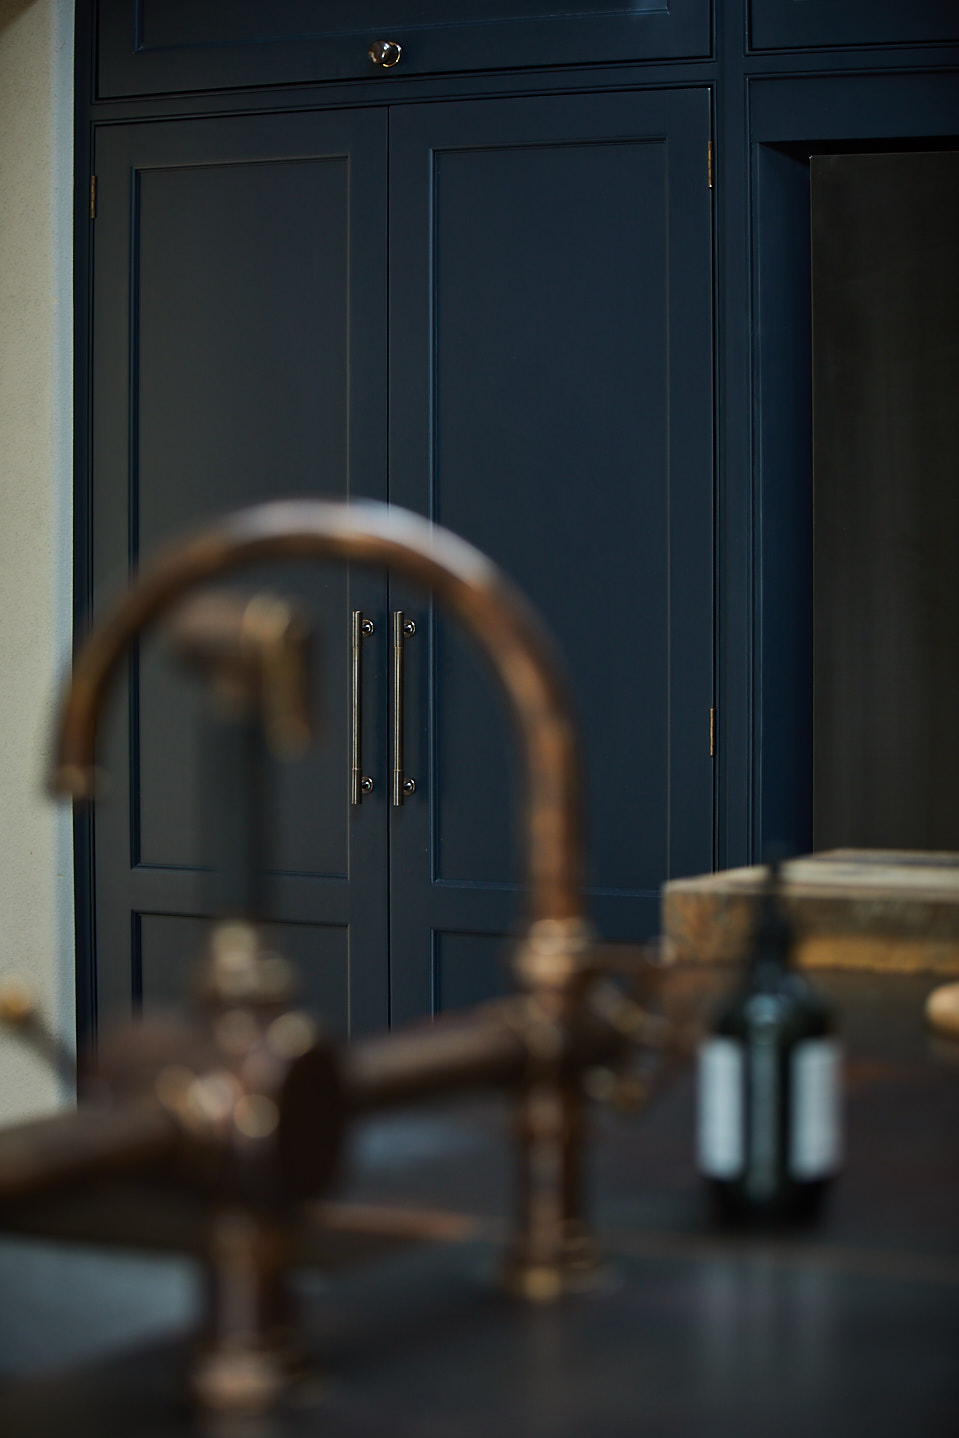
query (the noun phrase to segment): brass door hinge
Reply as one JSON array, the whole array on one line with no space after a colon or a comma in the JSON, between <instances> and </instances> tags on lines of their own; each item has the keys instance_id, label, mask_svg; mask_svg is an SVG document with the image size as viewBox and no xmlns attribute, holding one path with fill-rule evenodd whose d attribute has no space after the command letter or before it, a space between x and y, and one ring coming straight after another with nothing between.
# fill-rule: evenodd
<instances>
[{"instance_id":1,"label":"brass door hinge","mask_svg":"<svg viewBox=\"0 0 959 1438\"><path fill-rule=\"evenodd\" d=\"M89 214L90 220L95 220L96 216L97 202L97 178L94 173L90 180Z\"/></svg>"},{"instance_id":2,"label":"brass door hinge","mask_svg":"<svg viewBox=\"0 0 959 1438\"><path fill-rule=\"evenodd\" d=\"M707 149L707 158L708 188L713 189L713 141L709 139Z\"/></svg>"},{"instance_id":3,"label":"brass door hinge","mask_svg":"<svg viewBox=\"0 0 959 1438\"><path fill-rule=\"evenodd\" d=\"M711 707L709 713L709 749L710 757L715 757L716 749L716 709Z\"/></svg>"}]
</instances>

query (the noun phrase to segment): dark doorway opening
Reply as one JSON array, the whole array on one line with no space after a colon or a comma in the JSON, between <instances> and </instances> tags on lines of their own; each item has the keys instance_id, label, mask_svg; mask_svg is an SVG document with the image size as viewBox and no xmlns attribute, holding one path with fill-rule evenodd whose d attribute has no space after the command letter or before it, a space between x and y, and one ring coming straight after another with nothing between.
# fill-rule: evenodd
<instances>
[{"instance_id":1,"label":"dark doorway opening","mask_svg":"<svg viewBox=\"0 0 959 1438\"><path fill-rule=\"evenodd\" d=\"M959 748L954 737L959 688L959 296L959 152L815 155L810 163L813 411L813 846L959 849Z\"/></svg>"}]
</instances>

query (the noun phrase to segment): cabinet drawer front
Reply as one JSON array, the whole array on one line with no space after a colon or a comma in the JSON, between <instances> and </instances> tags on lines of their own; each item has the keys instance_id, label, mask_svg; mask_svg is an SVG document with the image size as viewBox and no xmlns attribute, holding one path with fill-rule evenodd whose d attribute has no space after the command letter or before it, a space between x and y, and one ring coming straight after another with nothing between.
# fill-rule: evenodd
<instances>
[{"instance_id":1,"label":"cabinet drawer front","mask_svg":"<svg viewBox=\"0 0 959 1438\"><path fill-rule=\"evenodd\" d=\"M750 0L750 44L755 50L949 42L959 40L959 9L954 0Z\"/></svg>"},{"instance_id":2,"label":"cabinet drawer front","mask_svg":"<svg viewBox=\"0 0 959 1438\"><path fill-rule=\"evenodd\" d=\"M331 0L259 0L239 7L230 0L102 0L99 10L97 93L101 98L286 83L365 79L506 67L706 56L711 48L710 0L476 0L455 9L455 21L440 0L376 0L357 16L355 7ZM402 47L397 65L384 69L369 58L371 42L389 39Z\"/></svg>"}]
</instances>

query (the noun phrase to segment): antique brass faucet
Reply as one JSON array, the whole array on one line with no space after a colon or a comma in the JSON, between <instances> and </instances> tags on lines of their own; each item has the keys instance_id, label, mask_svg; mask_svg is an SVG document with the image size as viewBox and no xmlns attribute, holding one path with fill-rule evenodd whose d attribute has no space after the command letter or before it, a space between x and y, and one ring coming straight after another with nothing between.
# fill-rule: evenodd
<instances>
[{"instance_id":1,"label":"antique brass faucet","mask_svg":"<svg viewBox=\"0 0 959 1438\"><path fill-rule=\"evenodd\" d=\"M99 1071L114 1097L109 1110L66 1115L0 1135L0 1224L4 1200L52 1189L110 1168L175 1176L209 1197L210 1320L195 1386L211 1406L261 1406L282 1386L288 1366L284 1288L294 1204L327 1189L336 1168L343 1130L365 1112L475 1086L507 1087L517 1093L519 1197L505 1263L505 1281L516 1294L541 1301L591 1284L597 1264L583 1212L581 1176L584 1074L598 1063L617 1065L636 1043L662 1044L662 1023L604 980L602 957L584 915L581 882L580 774L575 727L551 644L527 603L486 557L452 534L402 510L372 503L290 501L240 511L155 557L94 627L78 653L62 711L52 784L55 792L86 800L94 794L96 721L108 682L135 639L195 588L241 566L266 560L322 557L383 566L432 592L476 640L506 694L524 759L528 912L514 955L517 996L423 1026L337 1046L291 1006L288 967L265 949L252 915L228 913L210 937L203 1021L150 1035L149 1025L103 1046ZM206 594L178 612L175 642L248 717L255 711L275 746L297 749L306 739L303 623L283 602L260 597L253 606Z\"/></svg>"}]
</instances>

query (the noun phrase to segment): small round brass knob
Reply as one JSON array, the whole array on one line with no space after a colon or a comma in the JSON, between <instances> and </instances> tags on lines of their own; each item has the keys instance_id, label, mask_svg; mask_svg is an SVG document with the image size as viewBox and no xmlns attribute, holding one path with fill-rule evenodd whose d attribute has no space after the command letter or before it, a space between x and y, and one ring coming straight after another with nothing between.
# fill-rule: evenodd
<instances>
[{"instance_id":1,"label":"small round brass knob","mask_svg":"<svg viewBox=\"0 0 959 1438\"><path fill-rule=\"evenodd\" d=\"M361 631L364 636L371 636L374 632L374 622L371 620L366 620L361 625Z\"/></svg>"},{"instance_id":2,"label":"small round brass knob","mask_svg":"<svg viewBox=\"0 0 959 1438\"><path fill-rule=\"evenodd\" d=\"M411 778L405 780L402 784L402 789L405 794L410 795L415 794L416 786L415 780Z\"/></svg>"},{"instance_id":3,"label":"small round brass knob","mask_svg":"<svg viewBox=\"0 0 959 1438\"><path fill-rule=\"evenodd\" d=\"M372 778L365 775L360 781L360 788L363 793L368 794L374 791L374 782Z\"/></svg>"},{"instance_id":4,"label":"small round brass knob","mask_svg":"<svg viewBox=\"0 0 959 1438\"><path fill-rule=\"evenodd\" d=\"M391 68L399 62L402 54L402 47L398 42L387 40L376 40L370 46L368 52L370 58L373 63L383 68Z\"/></svg>"}]
</instances>

